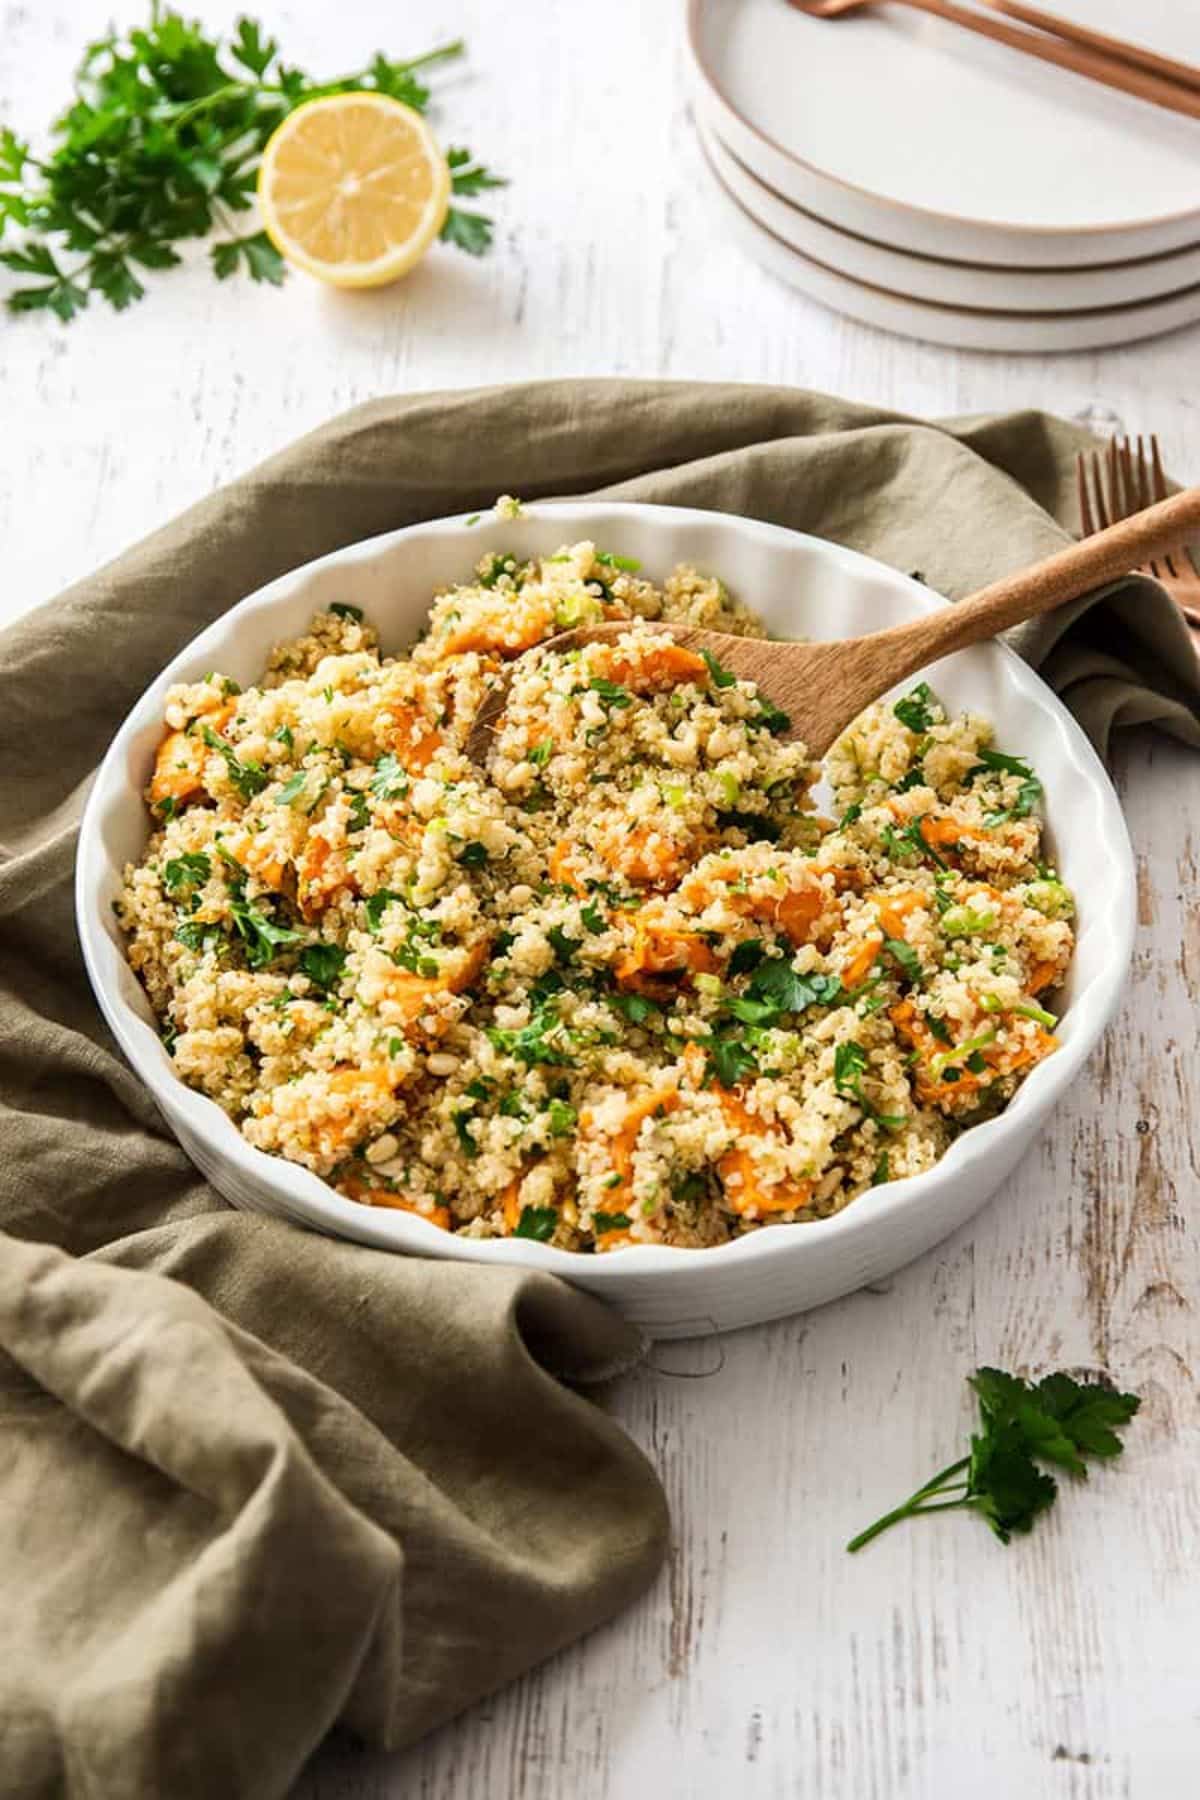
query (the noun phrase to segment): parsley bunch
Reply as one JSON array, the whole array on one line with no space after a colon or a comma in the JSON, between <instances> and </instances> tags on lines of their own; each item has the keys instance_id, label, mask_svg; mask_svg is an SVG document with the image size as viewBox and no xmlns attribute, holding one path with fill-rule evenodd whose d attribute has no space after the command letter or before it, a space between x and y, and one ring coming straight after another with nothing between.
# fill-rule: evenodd
<instances>
[{"instance_id":1,"label":"parsley bunch","mask_svg":"<svg viewBox=\"0 0 1200 1800\"><path fill-rule=\"evenodd\" d=\"M985 1519L998 1538L1007 1545L1013 1532L1029 1532L1038 1514L1053 1504L1058 1492L1056 1480L1037 1466L1049 1462L1085 1479L1085 1457L1112 1458L1123 1450L1116 1429L1128 1423L1140 1408L1140 1399L1096 1381L1079 1382L1064 1373L1051 1374L1035 1384L987 1366L968 1378L980 1401L981 1429L971 1437L970 1453L937 1474L906 1501L852 1539L846 1548L853 1553L898 1521L934 1512L970 1508Z\"/></svg>"},{"instance_id":2,"label":"parsley bunch","mask_svg":"<svg viewBox=\"0 0 1200 1800\"><path fill-rule=\"evenodd\" d=\"M366 68L323 83L280 61L277 43L249 18L241 18L228 45L155 0L146 26L108 35L88 45L75 76L75 99L53 124L54 147L43 160L8 127L0 128L0 238L10 226L20 234L17 246L0 252L0 263L33 281L10 292L6 305L14 314L48 310L68 322L98 293L119 312L144 295L143 273L177 265L181 241L221 234L208 250L213 272L221 281L242 270L255 282L281 283L286 267L263 230L242 231L238 219L251 209L261 152L278 125L298 104L320 96L361 89L390 96L423 113L432 97L416 71L463 55L461 39L402 62L377 54ZM476 256L490 248L493 222L479 211L450 208L441 238ZM454 196L464 199L504 184L464 148L447 152Z\"/></svg>"}]
</instances>

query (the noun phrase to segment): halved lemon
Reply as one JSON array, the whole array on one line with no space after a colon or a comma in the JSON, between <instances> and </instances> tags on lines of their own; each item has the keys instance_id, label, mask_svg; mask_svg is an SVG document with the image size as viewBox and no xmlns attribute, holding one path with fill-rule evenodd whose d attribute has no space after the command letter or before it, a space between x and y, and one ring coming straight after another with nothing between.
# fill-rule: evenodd
<instances>
[{"instance_id":1,"label":"halved lemon","mask_svg":"<svg viewBox=\"0 0 1200 1800\"><path fill-rule=\"evenodd\" d=\"M451 187L449 168L424 118L413 109L385 95L362 91L334 95L303 103L280 124L264 150L258 178L258 193L265 229L278 250L291 263L330 284L341 287L372 287L396 280L417 262L441 230L448 210Z\"/></svg>"}]
</instances>

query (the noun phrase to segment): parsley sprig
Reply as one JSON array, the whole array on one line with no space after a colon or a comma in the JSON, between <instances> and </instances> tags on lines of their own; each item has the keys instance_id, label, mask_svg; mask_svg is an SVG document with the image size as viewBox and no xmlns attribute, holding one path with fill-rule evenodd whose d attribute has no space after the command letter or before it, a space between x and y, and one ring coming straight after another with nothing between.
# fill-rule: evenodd
<instances>
[{"instance_id":1,"label":"parsley sprig","mask_svg":"<svg viewBox=\"0 0 1200 1800\"><path fill-rule=\"evenodd\" d=\"M969 1453L933 1476L922 1488L850 1541L846 1549L855 1552L898 1521L946 1510L971 1509L984 1519L999 1539L1007 1544L1014 1532L1029 1532L1038 1514L1052 1505L1059 1491L1055 1479L1037 1466L1049 1462L1083 1479L1087 1474L1085 1457L1112 1458L1123 1450L1117 1431L1134 1417L1141 1403L1137 1396L1116 1391L1100 1381L1077 1381L1065 1373L1052 1374L1035 1383L986 1366L969 1378L980 1403L980 1430L971 1437Z\"/></svg>"},{"instance_id":2,"label":"parsley sprig","mask_svg":"<svg viewBox=\"0 0 1200 1800\"><path fill-rule=\"evenodd\" d=\"M385 94L424 113L432 96L417 72L462 56L463 40L452 41L414 58L397 61L378 53L366 67L322 83L281 60L277 43L245 16L227 43L206 34L201 24L154 3L147 24L101 37L87 46L76 73L74 100L52 124L52 148L40 157L8 127L0 128L0 238L10 226L18 236L0 262L30 282L11 291L6 304L13 313L48 311L69 322L98 294L119 312L144 296L143 275L179 264L179 244L219 233L208 254L219 281L242 271L254 282L281 283L286 267L264 231L243 229L252 204L261 152L280 122L300 103L320 96L360 89ZM442 239L475 256L485 253L493 238L489 216L453 205L442 229ZM447 152L453 196L468 199L504 183L462 147Z\"/></svg>"}]
</instances>

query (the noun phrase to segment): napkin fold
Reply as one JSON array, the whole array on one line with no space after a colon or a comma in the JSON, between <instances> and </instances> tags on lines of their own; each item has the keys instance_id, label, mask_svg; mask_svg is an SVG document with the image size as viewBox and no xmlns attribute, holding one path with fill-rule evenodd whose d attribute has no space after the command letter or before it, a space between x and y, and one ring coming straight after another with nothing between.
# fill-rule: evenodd
<instances>
[{"instance_id":1,"label":"napkin fold","mask_svg":"<svg viewBox=\"0 0 1200 1800\"><path fill-rule=\"evenodd\" d=\"M639 1357L637 1333L593 1300L548 1276L399 1258L230 1211L189 1164L112 1043L89 993L75 936L70 893L77 825L89 778L122 716L166 660L227 607L274 576L341 545L421 519L485 508L496 495L592 494L715 508L791 525L877 555L954 599L1062 544L1075 526L1073 457L1089 435L1042 413L931 423L794 390L650 382L574 381L380 400L345 414L207 500L0 637L0 1424L0 1793L25 1799L274 1800L335 1721L384 1746L412 1740L623 1607L651 1582L665 1551L663 1490L641 1453L578 1386L609 1380ZM1103 749L1116 726L1151 722L1200 748L1200 672L1184 625L1155 584L1135 578L1013 634Z\"/></svg>"}]
</instances>

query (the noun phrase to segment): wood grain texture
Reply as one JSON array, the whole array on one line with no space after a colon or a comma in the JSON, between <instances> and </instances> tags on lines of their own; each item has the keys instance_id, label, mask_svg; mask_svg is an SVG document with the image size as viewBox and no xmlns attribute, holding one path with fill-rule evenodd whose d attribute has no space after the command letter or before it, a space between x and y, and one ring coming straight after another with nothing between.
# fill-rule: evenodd
<instances>
[{"instance_id":1,"label":"wood grain texture","mask_svg":"<svg viewBox=\"0 0 1200 1800\"><path fill-rule=\"evenodd\" d=\"M1141 917L1135 971L1118 1023L1047 1131L994 1202L960 1234L885 1284L809 1315L712 1343L664 1346L609 1402L664 1475L676 1524L670 1567L642 1604L420 1746L393 1757L327 1745L294 1790L303 1800L639 1800L646 1794L744 1800L1013 1800L1191 1800L1200 1763L1200 1695L1194 1674L1200 1534L1200 1212L1195 1119L1200 1116L1200 790L1196 760L1167 741L1125 737L1116 770L1139 857ZM333 71L380 44L399 52L463 30L473 49L471 69L447 82L447 140L465 139L513 176L494 258L477 265L439 252L395 292L332 296L297 278L281 293L216 285L201 266L164 279L156 297L125 319L97 311L64 332L48 322L0 324L0 526L8 557L0 616L16 615L337 409L384 392L563 374L659 375L801 383L909 412L966 413L1026 407L1113 410L1132 431L1158 430L1173 473L1200 475L1200 412L1186 380L1200 330L1125 351L1053 359L972 356L911 344L840 319L786 291L710 236L685 114L674 0L609 0L603 10L542 0L410 0L402 15L383 0L334 9L313 0L281 0L262 11L291 58ZM970 1519L914 1525L847 1559L844 1539L952 1456L969 1420L963 1373L985 1359L1020 1368L1107 1368L1148 1397L1124 1463L1069 1491L1035 1536L1005 1552ZM33 130L60 105L78 46L113 13L112 0L23 0L0 13L0 116ZM238 5L192 0L209 23L232 20Z\"/></svg>"}]
</instances>

